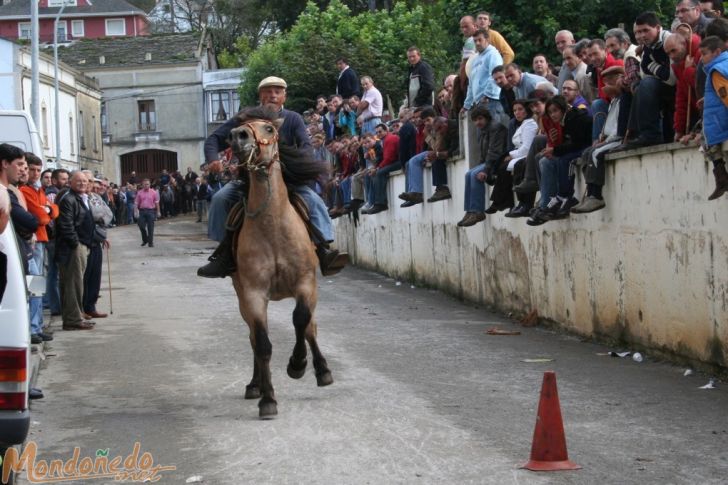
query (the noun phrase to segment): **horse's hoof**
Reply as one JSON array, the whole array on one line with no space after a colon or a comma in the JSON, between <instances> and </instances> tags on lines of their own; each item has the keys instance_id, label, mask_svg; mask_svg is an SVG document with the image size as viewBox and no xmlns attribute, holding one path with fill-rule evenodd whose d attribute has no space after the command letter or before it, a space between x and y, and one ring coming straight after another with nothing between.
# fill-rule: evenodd
<instances>
[{"instance_id":1,"label":"horse's hoof","mask_svg":"<svg viewBox=\"0 0 728 485\"><path fill-rule=\"evenodd\" d=\"M307 360L305 358L299 366L294 366L292 358L290 359L287 368L287 373L291 378L295 379L299 379L304 376L307 364Z\"/></svg>"},{"instance_id":2,"label":"horse's hoof","mask_svg":"<svg viewBox=\"0 0 728 485\"><path fill-rule=\"evenodd\" d=\"M247 385L246 388L244 398L247 399L257 399L261 397L260 387L253 385Z\"/></svg>"},{"instance_id":3,"label":"horse's hoof","mask_svg":"<svg viewBox=\"0 0 728 485\"><path fill-rule=\"evenodd\" d=\"M270 400L271 401L266 400L266 401L261 400L259 404L259 418L263 420L273 419L277 414L277 402Z\"/></svg>"},{"instance_id":4,"label":"horse's hoof","mask_svg":"<svg viewBox=\"0 0 728 485\"><path fill-rule=\"evenodd\" d=\"M328 370L316 375L317 385L320 387L328 386L334 382L333 379L331 372Z\"/></svg>"}]
</instances>

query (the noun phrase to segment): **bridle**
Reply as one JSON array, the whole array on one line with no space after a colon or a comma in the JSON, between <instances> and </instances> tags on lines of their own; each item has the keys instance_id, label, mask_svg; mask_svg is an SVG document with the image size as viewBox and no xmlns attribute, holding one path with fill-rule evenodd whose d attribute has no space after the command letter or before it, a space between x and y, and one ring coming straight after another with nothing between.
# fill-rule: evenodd
<instances>
[{"instance_id":1,"label":"bridle","mask_svg":"<svg viewBox=\"0 0 728 485\"><path fill-rule=\"evenodd\" d=\"M244 196L242 201L246 217L255 218L268 208L272 194L269 169L275 161L280 162L279 153L276 149L269 161L266 164L256 163L262 154L261 147L269 146L278 142L279 138L278 130L272 123L260 120L252 120L240 125L240 127L249 126L256 146L250 152L247 158L239 161L238 166L246 170L250 173L258 177L265 179L267 186L267 191L266 196L260 207L253 211L248 211L247 201ZM253 123L262 123L270 126L273 130L273 137L269 139L261 138L253 127Z\"/></svg>"},{"instance_id":2,"label":"bridle","mask_svg":"<svg viewBox=\"0 0 728 485\"><path fill-rule=\"evenodd\" d=\"M277 130L273 124L266 121L257 120L253 120L242 124L240 127L250 126L255 146L246 159L239 161L238 166L239 166L258 176L263 176L268 177L270 167L274 162L279 161L279 154L277 149L268 162L264 164L256 163L262 154L261 147L272 145L279 141L279 135ZM273 130L273 137L270 139L261 138L258 134L256 130L252 127L253 123L262 123L270 126Z\"/></svg>"}]
</instances>

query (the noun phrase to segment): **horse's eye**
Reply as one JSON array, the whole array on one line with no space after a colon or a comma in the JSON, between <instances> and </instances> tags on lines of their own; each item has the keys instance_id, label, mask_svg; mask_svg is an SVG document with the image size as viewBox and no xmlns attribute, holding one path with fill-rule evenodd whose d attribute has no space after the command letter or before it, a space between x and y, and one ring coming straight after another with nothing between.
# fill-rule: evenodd
<instances>
[{"instance_id":1,"label":"horse's eye","mask_svg":"<svg viewBox=\"0 0 728 485\"><path fill-rule=\"evenodd\" d=\"M241 131L239 135L240 138L247 138L248 134L246 131Z\"/></svg>"},{"instance_id":2,"label":"horse's eye","mask_svg":"<svg viewBox=\"0 0 728 485\"><path fill-rule=\"evenodd\" d=\"M274 132L273 131L273 128L270 126L266 126L267 131L270 133Z\"/></svg>"}]
</instances>

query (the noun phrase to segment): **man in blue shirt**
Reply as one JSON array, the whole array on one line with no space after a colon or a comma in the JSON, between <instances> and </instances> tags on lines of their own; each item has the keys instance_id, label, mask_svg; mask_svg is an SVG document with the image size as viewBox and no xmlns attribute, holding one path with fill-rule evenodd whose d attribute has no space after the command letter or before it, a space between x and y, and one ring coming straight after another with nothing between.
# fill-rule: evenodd
<instances>
[{"instance_id":1,"label":"man in blue shirt","mask_svg":"<svg viewBox=\"0 0 728 485\"><path fill-rule=\"evenodd\" d=\"M503 64L502 55L489 43L489 33L484 30L478 30L473 37L478 54L472 63L467 94L464 104L464 110L468 110L477 104L486 104L494 120L503 121L504 111L500 101L500 89L491 75L494 68Z\"/></svg>"},{"instance_id":2,"label":"man in blue shirt","mask_svg":"<svg viewBox=\"0 0 728 485\"><path fill-rule=\"evenodd\" d=\"M232 249L233 231L226 230L227 215L231 208L243 198L244 192L241 181L237 180L227 184L213 196L208 214L208 225L215 226L215 231L210 230L210 234L219 234L221 243L209 259L210 263L198 269L198 276L214 278L227 276L236 270ZM286 145L306 150L313 150L303 118L297 113L283 108L286 97L287 84L283 79L271 76L262 80L258 87L260 104L270 109L278 110L284 121L278 132L280 143ZM334 238L333 226L326 206L321 198L307 185L296 185L295 192L302 197L308 206L311 223L320 240L315 240L317 254L320 260L322 273L326 276L338 273L348 261L348 255L329 248L329 244ZM222 165L218 154L230 146L227 141L231 131L239 125L238 117L234 117L219 128L205 141L204 150L208 170L213 173L221 171Z\"/></svg>"}]
</instances>

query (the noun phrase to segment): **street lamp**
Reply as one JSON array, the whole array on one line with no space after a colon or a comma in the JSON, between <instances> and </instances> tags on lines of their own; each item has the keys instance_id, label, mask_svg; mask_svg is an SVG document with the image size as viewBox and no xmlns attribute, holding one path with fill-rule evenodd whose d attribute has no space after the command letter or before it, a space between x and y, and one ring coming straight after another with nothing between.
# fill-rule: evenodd
<instances>
[{"instance_id":1,"label":"street lamp","mask_svg":"<svg viewBox=\"0 0 728 485\"><path fill-rule=\"evenodd\" d=\"M59 83L58 60L58 26L59 20L66 6L66 1L64 1L54 20L54 74L55 108L55 137L56 145L55 149L56 155L56 164L57 168L60 168L61 153L60 146L60 119L59 96ZM72 137L73 133L70 134Z\"/></svg>"}]
</instances>

